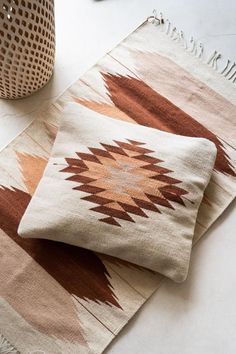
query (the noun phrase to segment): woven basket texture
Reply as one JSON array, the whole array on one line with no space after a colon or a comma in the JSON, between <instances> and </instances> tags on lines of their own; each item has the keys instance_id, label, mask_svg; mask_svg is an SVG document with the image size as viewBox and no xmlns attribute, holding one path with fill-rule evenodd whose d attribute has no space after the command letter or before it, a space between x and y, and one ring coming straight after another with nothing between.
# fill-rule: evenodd
<instances>
[{"instance_id":1,"label":"woven basket texture","mask_svg":"<svg viewBox=\"0 0 236 354\"><path fill-rule=\"evenodd\" d=\"M54 12L54 0L0 0L0 97L13 99L27 96L44 86L50 78L53 72L55 52L55 35Z\"/></svg>"}]
</instances>

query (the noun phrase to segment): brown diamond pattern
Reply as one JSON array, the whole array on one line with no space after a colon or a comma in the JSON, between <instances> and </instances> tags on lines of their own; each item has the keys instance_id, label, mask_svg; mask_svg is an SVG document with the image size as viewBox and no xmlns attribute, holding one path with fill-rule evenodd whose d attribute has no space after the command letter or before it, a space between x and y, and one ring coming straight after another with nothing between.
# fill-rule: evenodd
<instances>
[{"instance_id":1,"label":"brown diamond pattern","mask_svg":"<svg viewBox=\"0 0 236 354\"><path fill-rule=\"evenodd\" d=\"M82 199L96 205L89 209L106 216L106 217L99 220L111 225L121 226L118 220L124 220L135 223L134 216L135 215L145 218L149 218L147 211L160 213L166 208L175 209L175 203L185 206L183 198L188 192L178 186L182 181L168 175L174 171L160 165L165 161L149 155L155 152L145 147L145 143L127 139L125 142L114 140L114 145L101 143L101 148L88 147L89 153L76 152L77 158L65 158L67 165L61 172L73 174L65 179L79 184L72 189L79 191Z\"/></svg>"}]
</instances>

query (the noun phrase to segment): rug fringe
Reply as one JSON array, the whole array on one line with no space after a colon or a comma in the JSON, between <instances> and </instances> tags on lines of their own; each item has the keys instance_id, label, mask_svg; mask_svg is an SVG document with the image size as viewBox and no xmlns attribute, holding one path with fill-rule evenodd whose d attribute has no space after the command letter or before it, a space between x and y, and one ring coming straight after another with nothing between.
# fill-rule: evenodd
<instances>
[{"instance_id":1,"label":"rug fringe","mask_svg":"<svg viewBox=\"0 0 236 354\"><path fill-rule=\"evenodd\" d=\"M12 345L11 344L3 335L0 335L0 354L20 354L20 352Z\"/></svg>"},{"instance_id":2,"label":"rug fringe","mask_svg":"<svg viewBox=\"0 0 236 354\"><path fill-rule=\"evenodd\" d=\"M159 16L156 10L153 10L153 14L147 18L147 21L151 23L156 26L160 26L167 36L174 41L179 43L183 46L185 50L201 60L203 59L204 49L203 43L196 40L191 36L189 42L185 37L184 33L181 29L180 32L168 19L164 19L163 15L160 11ZM222 71L218 71L218 63L219 59L222 59L222 55L219 51L215 50L208 58L205 63L211 67L225 78L234 84L236 83L236 63L228 59Z\"/></svg>"}]
</instances>

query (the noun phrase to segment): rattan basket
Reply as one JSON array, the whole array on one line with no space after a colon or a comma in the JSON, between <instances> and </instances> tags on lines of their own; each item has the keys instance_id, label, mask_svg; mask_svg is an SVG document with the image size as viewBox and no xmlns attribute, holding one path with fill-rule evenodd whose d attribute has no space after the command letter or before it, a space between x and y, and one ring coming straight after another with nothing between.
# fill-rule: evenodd
<instances>
[{"instance_id":1,"label":"rattan basket","mask_svg":"<svg viewBox=\"0 0 236 354\"><path fill-rule=\"evenodd\" d=\"M27 96L44 86L48 81L52 74L54 65L55 45L54 5L54 0L0 0L0 97L13 99Z\"/></svg>"}]
</instances>

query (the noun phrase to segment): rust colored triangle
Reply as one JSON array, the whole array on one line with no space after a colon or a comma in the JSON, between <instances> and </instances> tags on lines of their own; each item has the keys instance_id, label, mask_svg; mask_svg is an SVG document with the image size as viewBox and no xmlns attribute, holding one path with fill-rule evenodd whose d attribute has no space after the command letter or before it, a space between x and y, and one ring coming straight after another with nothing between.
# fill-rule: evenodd
<instances>
[{"instance_id":1,"label":"rust colored triangle","mask_svg":"<svg viewBox=\"0 0 236 354\"><path fill-rule=\"evenodd\" d=\"M92 153L98 157L99 156L105 157L107 158L114 159L113 157L108 151L97 148L89 148L89 149Z\"/></svg>"},{"instance_id":2,"label":"rust colored triangle","mask_svg":"<svg viewBox=\"0 0 236 354\"><path fill-rule=\"evenodd\" d=\"M156 175L149 178L156 180L169 184L174 184L181 183L181 181L172 177L171 177L164 175L158 175L160 174Z\"/></svg>"},{"instance_id":3,"label":"rust colored triangle","mask_svg":"<svg viewBox=\"0 0 236 354\"><path fill-rule=\"evenodd\" d=\"M136 145L144 145L146 144L142 142L138 142L133 140L127 139L131 144Z\"/></svg>"},{"instance_id":4,"label":"rust colored triangle","mask_svg":"<svg viewBox=\"0 0 236 354\"><path fill-rule=\"evenodd\" d=\"M100 219L100 221L101 221L108 224L117 226L121 226L114 218L110 217L107 218Z\"/></svg>"},{"instance_id":5,"label":"rust colored triangle","mask_svg":"<svg viewBox=\"0 0 236 354\"><path fill-rule=\"evenodd\" d=\"M150 200L151 201L156 204L166 207L173 209L174 209L174 208L167 199L161 198L160 197L148 194L146 194L147 196Z\"/></svg>"},{"instance_id":6,"label":"rust colored triangle","mask_svg":"<svg viewBox=\"0 0 236 354\"><path fill-rule=\"evenodd\" d=\"M129 214L123 211L118 210L109 208L105 206L96 206L98 207L91 208L91 210L113 217L114 217L128 221L133 222L135 222L134 221Z\"/></svg>"},{"instance_id":7,"label":"rust colored triangle","mask_svg":"<svg viewBox=\"0 0 236 354\"><path fill-rule=\"evenodd\" d=\"M158 159L154 157L145 155L137 155L135 158L139 160L143 161L149 164L154 164L159 163L164 161L159 159Z\"/></svg>"},{"instance_id":8,"label":"rust colored triangle","mask_svg":"<svg viewBox=\"0 0 236 354\"><path fill-rule=\"evenodd\" d=\"M84 161L88 161L96 163L100 163L99 164L101 163L98 158L94 155L87 153L82 153L76 152L77 155Z\"/></svg>"},{"instance_id":9,"label":"rust colored triangle","mask_svg":"<svg viewBox=\"0 0 236 354\"><path fill-rule=\"evenodd\" d=\"M127 155L122 148L111 145L101 143L103 144L101 144L108 152L113 153L114 153L127 156Z\"/></svg>"},{"instance_id":10,"label":"rust colored triangle","mask_svg":"<svg viewBox=\"0 0 236 354\"><path fill-rule=\"evenodd\" d=\"M157 207L151 202L145 201L140 199L134 198L133 199L135 202L140 208L156 212L161 213Z\"/></svg>"},{"instance_id":11,"label":"rust colored triangle","mask_svg":"<svg viewBox=\"0 0 236 354\"><path fill-rule=\"evenodd\" d=\"M125 149L126 149L138 152L141 154L145 154L150 153L155 151L146 148L140 147L137 145L133 145L128 143L122 142L115 140L114 141L120 148Z\"/></svg>"}]
</instances>

